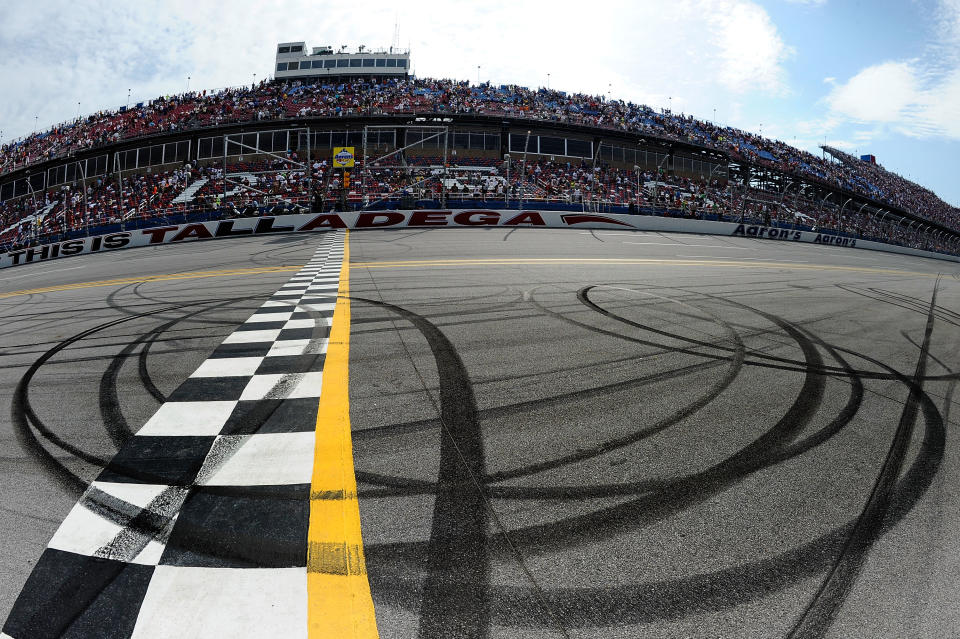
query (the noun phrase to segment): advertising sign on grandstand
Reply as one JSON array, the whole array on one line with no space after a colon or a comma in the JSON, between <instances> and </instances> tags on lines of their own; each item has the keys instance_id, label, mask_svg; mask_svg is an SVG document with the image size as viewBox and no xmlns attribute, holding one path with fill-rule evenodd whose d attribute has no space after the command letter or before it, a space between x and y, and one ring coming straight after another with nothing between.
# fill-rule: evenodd
<instances>
[{"instance_id":1,"label":"advertising sign on grandstand","mask_svg":"<svg viewBox=\"0 0 960 639\"><path fill-rule=\"evenodd\" d=\"M809 231L744 224L621 214L567 213L529 210L443 210L430 209L407 211L384 210L379 211L283 215L189 223L117 232L0 253L0 268L13 267L65 257L137 247L245 236L301 232L321 232L340 229L375 230L410 228L466 228L489 227L514 228L635 230L707 234L814 244L853 249L869 249L960 262L960 258L916 249Z\"/></svg>"},{"instance_id":2,"label":"advertising sign on grandstand","mask_svg":"<svg viewBox=\"0 0 960 639\"><path fill-rule=\"evenodd\" d=\"M353 168L355 165L355 147L333 147L333 164L334 168Z\"/></svg>"}]
</instances>

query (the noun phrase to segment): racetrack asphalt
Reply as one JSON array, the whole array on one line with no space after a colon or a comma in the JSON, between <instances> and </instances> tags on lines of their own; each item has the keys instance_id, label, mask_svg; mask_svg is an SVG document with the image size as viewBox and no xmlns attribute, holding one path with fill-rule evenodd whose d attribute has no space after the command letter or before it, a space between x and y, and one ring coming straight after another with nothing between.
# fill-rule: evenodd
<instances>
[{"instance_id":1,"label":"racetrack asphalt","mask_svg":"<svg viewBox=\"0 0 960 639\"><path fill-rule=\"evenodd\" d=\"M942 637L960 629L960 469L952 412L960 352L960 283L954 263L847 248L689 234L527 229L414 229L350 233L350 412L366 562L381 637ZM145 248L17 267L0 272L0 583L0 619L5 618L43 549L86 485L117 449L224 338L312 256L319 236L283 235Z\"/></svg>"}]
</instances>

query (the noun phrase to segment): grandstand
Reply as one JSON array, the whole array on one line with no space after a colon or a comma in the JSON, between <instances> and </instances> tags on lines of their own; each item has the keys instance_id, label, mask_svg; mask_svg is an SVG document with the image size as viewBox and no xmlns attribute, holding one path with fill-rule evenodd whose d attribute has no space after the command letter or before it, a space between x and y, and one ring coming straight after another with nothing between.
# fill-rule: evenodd
<instances>
[{"instance_id":1,"label":"grandstand","mask_svg":"<svg viewBox=\"0 0 960 639\"><path fill-rule=\"evenodd\" d=\"M209 218L272 207L377 208L453 206L456 202L505 207L534 206L742 220L853 236L956 254L960 233L959 211L923 188L876 165L825 146L823 158L758 135L642 105L564 91L408 77L409 52L334 52L319 46L308 56L303 42L278 44L278 59L309 58L311 72L286 72L256 86L164 96L127 108L97 113L0 146L0 249L7 250L91 232L96 228L148 223L173 216ZM350 184L329 164L334 147L362 148ZM326 60L345 65L324 70ZM397 61L388 74L385 60Z\"/></svg>"}]
</instances>

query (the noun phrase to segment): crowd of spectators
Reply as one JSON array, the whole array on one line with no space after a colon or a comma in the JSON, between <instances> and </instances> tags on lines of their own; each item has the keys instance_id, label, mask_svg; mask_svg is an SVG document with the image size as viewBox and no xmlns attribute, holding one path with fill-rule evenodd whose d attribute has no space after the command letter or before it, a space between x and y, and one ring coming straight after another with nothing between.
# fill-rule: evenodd
<instances>
[{"instance_id":1,"label":"crowd of spectators","mask_svg":"<svg viewBox=\"0 0 960 639\"><path fill-rule=\"evenodd\" d=\"M830 148L831 158L819 157L776 140L702 120L645 106L596 96L514 86L475 85L449 80L415 78L399 80L337 84L315 84L264 82L254 86L162 97L115 111L104 111L0 146L0 175L38 162L122 140L163 131L187 130L218 124L312 116L347 116L418 113L475 113L585 125L698 144L728 153L733 159L747 161L825 185L847 189L881 203L898 207L947 227L960 230L960 211L942 201L933 193L882 168Z\"/></svg>"},{"instance_id":2,"label":"crowd of spectators","mask_svg":"<svg viewBox=\"0 0 960 639\"><path fill-rule=\"evenodd\" d=\"M168 216L214 210L227 217L293 210L401 206L403 201L418 203L446 200L447 205L556 205L598 211L662 215L786 226L848 235L928 249L948 250L912 226L898 223L893 216L885 221L867 213L844 210L835 203L806 198L802 192L783 198L776 190L746 189L716 180L698 180L666 173L618 169L606 163L549 161L542 158L521 161L465 160L454 166L445 166L441 157L393 155L390 159L365 166L359 162L349 188L341 183L341 173L332 170L325 159L306 164L292 152L285 159L277 157L229 164L224 175L223 165L197 166L187 165L174 171L125 176L121 181L97 179L82 187L67 185L0 204L0 251L53 240L69 232L138 221L162 220Z\"/></svg>"}]
</instances>

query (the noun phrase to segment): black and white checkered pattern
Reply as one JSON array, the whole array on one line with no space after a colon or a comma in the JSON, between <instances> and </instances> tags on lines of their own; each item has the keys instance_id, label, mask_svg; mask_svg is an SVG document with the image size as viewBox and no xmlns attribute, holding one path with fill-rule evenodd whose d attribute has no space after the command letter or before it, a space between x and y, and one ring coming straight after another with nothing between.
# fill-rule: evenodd
<instances>
[{"instance_id":1,"label":"black and white checkered pattern","mask_svg":"<svg viewBox=\"0 0 960 639\"><path fill-rule=\"evenodd\" d=\"M38 562L6 622L0 637L18 639L52 637L306 637L307 628L306 560L310 486L314 454L316 419L324 361L343 260L344 234L332 231L325 236L312 260L226 339L169 398L107 465L67 516Z\"/></svg>"}]
</instances>

